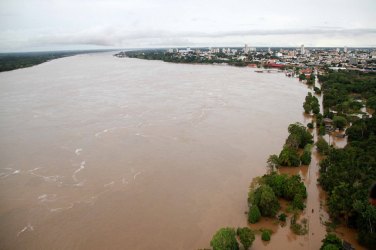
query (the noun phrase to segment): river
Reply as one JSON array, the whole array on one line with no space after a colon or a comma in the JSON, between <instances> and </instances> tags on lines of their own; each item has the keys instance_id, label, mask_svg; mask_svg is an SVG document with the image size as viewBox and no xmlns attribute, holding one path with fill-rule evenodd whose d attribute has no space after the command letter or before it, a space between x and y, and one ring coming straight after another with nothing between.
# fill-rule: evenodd
<instances>
[{"instance_id":1,"label":"river","mask_svg":"<svg viewBox=\"0 0 376 250\"><path fill-rule=\"evenodd\" d=\"M212 65L189 65L113 57L111 53L97 53L57 59L34 67L0 73L0 249L195 249L208 247L212 235L222 226L246 226L247 190L252 178L266 173L266 161L269 155L279 153L287 136L287 126L294 122L306 122L302 106L307 90L306 86L282 74L255 73L254 69ZM291 236L286 228L277 231L270 244L309 249L309 236ZM265 245L258 238L254 245L258 249ZM319 198L314 196L315 206L319 205Z\"/></svg>"}]
</instances>

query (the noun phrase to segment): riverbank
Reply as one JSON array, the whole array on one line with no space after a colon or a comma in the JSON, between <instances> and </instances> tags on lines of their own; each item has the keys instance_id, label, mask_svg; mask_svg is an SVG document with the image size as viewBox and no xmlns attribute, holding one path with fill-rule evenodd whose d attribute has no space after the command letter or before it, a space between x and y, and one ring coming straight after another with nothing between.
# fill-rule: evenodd
<instances>
[{"instance_id":1,"label":"riverbank","mask_svg":"<svg viewBox=\"0 0 376 250\"><path fill-rule=\"evenodd\" d=\"M0 72L10 71L13 70L30 67L44 63L53 60L60 58L72 56L80 54L84 54L102 52L109 51L107 50L91 50L89 51L57 51L35 52L31 52L9 53L0 53Z\"/></svg>"}]
</instances>

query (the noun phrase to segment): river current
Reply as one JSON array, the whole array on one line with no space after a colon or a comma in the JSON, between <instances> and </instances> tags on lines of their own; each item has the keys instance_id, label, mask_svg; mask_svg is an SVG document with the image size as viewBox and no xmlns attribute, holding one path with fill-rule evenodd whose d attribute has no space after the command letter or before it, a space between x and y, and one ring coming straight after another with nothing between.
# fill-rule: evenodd
<instances>
[{"instance_id":1,"label":"river current","mask_svg":"<svg viewBox=\"0 0 376 250\"><path fill-rule=\"evenodd\" d=\"M304 121L302 105L308 87L280 73L256 73L254 69L215 65L189 65L113 57L111 53L100 53L61 58L34 67L0 73L0 249L195 249L209 247L210 239L218 228L228 226L246 226L247 190L252 178L265 173L267 156L279 153L287 136L287 126L291 123ZM260 241L255 241L260 248L264 246Z\"/></svg>"}]
</instances>

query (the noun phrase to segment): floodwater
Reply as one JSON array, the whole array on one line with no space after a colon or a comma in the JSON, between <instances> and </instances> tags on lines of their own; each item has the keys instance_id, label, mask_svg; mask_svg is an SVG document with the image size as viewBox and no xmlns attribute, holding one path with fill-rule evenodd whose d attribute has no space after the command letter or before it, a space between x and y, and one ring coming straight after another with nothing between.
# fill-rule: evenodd
<instances>
[{"instance_id":1,"label":"floodwater","mask_svg":"<svg viewBox=\"0 0 376 250\"><path fill-rule=\"evenodd\" d=\"M209 247L210 239L217 229L227 226L246 226L247 192L252 178L266 173L266 161L269 155L279 153L286 138L288 124L295 122L305 122L301 107L307 92L306 86L281 74L255 73L254 69L223 66L171 64L163 62L114 57L108 52L59 59L33 67L0 74L0 249L195 249ZM302 247L310 249L311 236L291 236L286 227L275 233L270 244L277 244L280 249L298 249ZM316 187L315 172L306 169L306 174ZM258 236L253 248L264 248ZM319 206L318 190L312 206Z\"/></svg>"}]
</instances>

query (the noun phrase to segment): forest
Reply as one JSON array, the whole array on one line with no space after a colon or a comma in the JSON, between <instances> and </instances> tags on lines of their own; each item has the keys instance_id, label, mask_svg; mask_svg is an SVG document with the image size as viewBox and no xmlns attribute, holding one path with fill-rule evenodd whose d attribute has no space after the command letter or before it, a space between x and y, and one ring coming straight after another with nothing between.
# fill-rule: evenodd
<instances>
[{"instance_id":1,"label":"forest","mask_svg":"<svg viewBox=\"0 0 376 250\"><path fill-rule=\"evenodd\" d=\"M63 57L86 53L99 52L97 51L53 51L49 52L38 52L16 53L0 53L0 72L8 71L17 69L22 68L29 67L40 64L45 62Z\"/></svg>"},{"instance_id":2,"label":"forest","mask_svg":"<svg viewBox=\"0 0 376 250\"><path fill-rule=\"evenodd\" d=\"M369 203L368 199L370 187L376 180L376 117L371 117L360 110L363 105L371 109L375 110L376 90L376 74L372 73L364 73L356 71L344 71L334 72L332 71L327 74L319 77L322 87L324 95L323 101L324 111L324 116L329 117L337 116L342 117L348 121L347 125L346 134L348 137L348 144L342 149L337 149L325 144L324 140L319 142L318 149L325 157L320 164L320 173L319 182L328 194L328 198L327 203L330 214L335 223L343 223L348 226L357 229L359 243L371 249L376 245L376 208Z\"/></svg>"}]
</instances>

